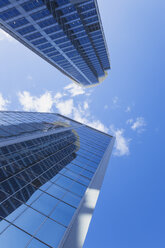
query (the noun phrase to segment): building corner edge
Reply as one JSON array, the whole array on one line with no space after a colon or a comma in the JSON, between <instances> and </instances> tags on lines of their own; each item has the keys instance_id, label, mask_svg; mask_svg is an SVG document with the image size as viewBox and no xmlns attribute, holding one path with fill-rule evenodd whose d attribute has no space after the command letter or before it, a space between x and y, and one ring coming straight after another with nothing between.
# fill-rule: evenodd
<instances>
[{"instance_id":1,"label":"building corner edge","mask_svg":"<svg viewBox=\"0 0 165 248\"><path fill-rule=\"evenodd\" d=\"M110 156L112 152L113 146L115 141L115 137L112 137L112 139L109 144L99 165L93 177L91 182L88 187L81 201L79 206L76 211L69 226L68 227L60 244L58 247L61 248L82 248L87 234L88 230L97 201L103 181L108 164Z\"/></svg>"}]
</instances>

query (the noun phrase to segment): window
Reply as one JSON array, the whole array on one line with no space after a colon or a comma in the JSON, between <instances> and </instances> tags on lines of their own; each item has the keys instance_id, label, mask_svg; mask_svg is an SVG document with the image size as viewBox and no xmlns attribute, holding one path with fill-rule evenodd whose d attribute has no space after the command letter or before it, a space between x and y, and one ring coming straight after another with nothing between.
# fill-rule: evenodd
<instances>
[{"instance_id":1,"label":"window","mask_svg":"<svg viewBox=\"0 0 165 248\"><path fill-rule=\"evenodd\" d=\"M41 28L43 28L51 25L56 23L55 19L51 17L51 18L45 20L37 23Z\"/></svg>"},{"instance_id":2,"label":"window","mask_svg":"<svg viewBox=\"0 0 165 248\"><path fill-rule=\"evenodd\" d=\"M39 32L36 32L32 34L24 37L27 39L28 40L33 40L38 38L42 36Z\"/></svg>"},{"instance_id":3,"label":"window","mask_svg":"<svg viewBox=\"0 0 165 248\"><path fill-rule=\"evenodd\" d=\"M5 230L6 231L2 233L0 237L0 241L1 247L15 247L20 248L25 247L30 238L30 236L26 234L26 233L11 225L12 226L10 226ZM19 243L18 241L19 239Z\"/></svg>"},{"instance_id":4,"label":"window","mask_svg":"<svg viewBox=\"0 0 165 248\"><path fill-rule=\"evenodd\" d=\"M32 32L36 30L32 25L30 25L26 27L18 30L16 31L22 35L24 35L28 33Z\"/></svg>"},{"instance_id":5,"label":"window","mask_svg":"<svg viewBox=\"0 0 165 248\"><path fill-rule=\"evenodd\" d=\"M53 212L50 217L53 219L66 226L68 226L74 214L75 210L76 209L62 202L59 202L59 203Z\"/></svg>"},{"instance_id":6,"label":"window","mask_svg":"<svg viewBox=\"0 0 165 248\"><path fill-rule=\"evenodd\" d=\"M29 23L26 18L22 17L24 18L17 19L13 21L8 23L12 28L17 28L26 24Z\"/></svg>"},{"instance_id":7,"label":"window","mask_svg":"<svg viewBox=\"0 0 165 248\"><path fill-rule=\"evenodd\" d=\"M50 43L46 43L46 44L41 45L37 47L38 49L42 50L49 47L53 47L52 46Z\"/></svg>"},{"instance_id":8,"label":"window","mask_svg":"<svg viewBox=\"0 0 165 248\"><path fill-rule=\"evenodd\" d=\"M30 15L33 19L34 20L38 20L45 17L50 15L50 13L48 9L43 9L43 10L36 12Z\"/></svg>"},{"instance_id":9,"label":"window","mask_svg":"<svg viewBox=\"0 0 165 248\"><path fill-rule=\"evenodd\" d=\"M43 5L43 4L42 0L30 0L26 2L21 5L25 11L29 11L39 7Z\"/></svg>"},{"instance_id":10,"label":"window","mask_svg":"<svg viewBox=\"0 0 165 248\"><path fill-rule=\"evenodd\" d=\"M8 20L19 15L20 13L16 8L12 8L5 11L1 12L0 13L0 18L4 21Z\"/></svg>"},{"instance_id":11,"label":"window","mask_svg":"<svg viewBox=\"0 0 165 248\"><path fill-rule=\"evenodd\" d=\"M58 247L59 243L61 240L63 236L66 229L65 227L61 225L50 219L47 219L46 221L41 227L37 233L36 236L38 238L42 241L48 244L49 246L54 247Z\"/></svg>"},{"instance_id":12,"label":"window","mask_svg":"<svg viewBox=\"0 0 165 248\"><path fill-rule=\"evenodd\" d=\"M14 223L16 225L22 229L33 235L35 232L39 227L42 223L46 217L40 214L36 211L30 208L28 208L25 212L21 214L22 215L18 217Z\"/></svg>"},{"instance_id":13,"label":"window","mask_svg":"<svg viewBox=\"0 0 165 248\"><path fill-rule=\"evenodd\" d=\"M43 193L43 195L42 193L38 199L36 199L36 201L32 204L32 208L34 208L38 211L46 215L49 215L51 212L54 207L55 209L55 207L58 202L58 200L51 196L45 193Z\"/></svg>"},{"instance_id":14,"label":"window","mask_svg":"<svg viewBox=\"0 0 165 248\"><path fill-rule=\"evenodd\" d=\"M7 0L1 0L0 3L0 8L5 6L11 3Z\"/></svg>"},{"instance_id":15,"label":"window","mask_svg":"<svg viewBox=\"0 0 165 248\"><path fill-rule=\"evenodd\" d=\"M36 40L31 43L34 45L36 45L41 44L46 42L48 41L44 38L42 38L37 40Z\"/></svg>"}]
</instances>

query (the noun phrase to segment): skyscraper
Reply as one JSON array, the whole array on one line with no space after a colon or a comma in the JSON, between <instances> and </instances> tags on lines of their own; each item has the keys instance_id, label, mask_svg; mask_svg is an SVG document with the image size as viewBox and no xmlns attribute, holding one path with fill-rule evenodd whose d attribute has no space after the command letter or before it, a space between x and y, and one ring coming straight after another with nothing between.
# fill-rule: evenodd
<instances>
[{"instance_id":1,"label":"skyscraper","mask_svg":"<svg viewBox=\"0 0 165 248\"><path fill-rule=\"evenodd\" d=\"M37 248L45 247L75 248L82 247L99 193L113 145L114 139L113 137L89 127L57 114L17 112L0 112L0 243L3 248L15 247L20 248L26 247Z\"/></svg>"},{"instance_id":2,"label":"skyscraper","mask_svg":"<svg viewBox=\"0 0 165 248\"><path fill-rule=\"evenodd\" d=\"M103 30L97 3L97 0L0 0L0 27L37 54L69 77L74 81L83 86L93 86L103 81L107 74L107 70L110 69L110 65L108 52Z\"/></svg>"}]
</instances>

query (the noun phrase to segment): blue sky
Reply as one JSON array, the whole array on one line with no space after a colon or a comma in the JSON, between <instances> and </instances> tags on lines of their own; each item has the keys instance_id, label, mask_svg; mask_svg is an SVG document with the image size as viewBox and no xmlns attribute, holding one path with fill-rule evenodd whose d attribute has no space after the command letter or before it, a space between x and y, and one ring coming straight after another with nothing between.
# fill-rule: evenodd
<instances>
[{"instance_id":1,"label":"blue sky","mask_svg":"<svg viewBox=\"0 0 165 248\"><path fill-rule=\"evenodd\" d=\"M107 79L101 85L94 88L85 90L76 86L66 77L50 65L0 30L0 109L14 110L45 111L58 112L107 132L116 136L116 143L105 178L99 200L96 207L84 247L125 248L165 248L165 212L165 202L164 198L165 190L164 178L165 174L165 160L163 155L164 145L164 131L165 121L164 110L165 102L164 98L165 86L164 82L165 78L164 59L165 50L164 46L165 34L164 30L165 20L164 14L165 4L164 0L110 0L98 1L110 55L112 68Z\"/></svg>"}]
</instances>

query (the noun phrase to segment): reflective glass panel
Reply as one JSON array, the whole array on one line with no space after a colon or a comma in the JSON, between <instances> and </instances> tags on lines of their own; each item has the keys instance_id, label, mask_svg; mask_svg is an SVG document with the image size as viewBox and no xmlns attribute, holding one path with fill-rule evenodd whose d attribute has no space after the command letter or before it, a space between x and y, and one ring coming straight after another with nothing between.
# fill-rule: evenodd
<instances>
[{"instance_id":1,"label":"reflective glass panel","mask_svg":"<svg viewBox=\"0 0 165 248\"><path fill-rule=\"evenodd\" d=\"M16 112L10 112L4 111L0 113L0 219L0 247L4 248L15 247L21 248L28 247L35 248L54 247L58 247L65 232L69 226L92 179L93 178L105 151L112 138L93 129L92 129L56 114ZM21 20L18 25L23 25ZM48 12L42 12L44 16ZM16 18L19 19L23 17Z\"/></svg>"}]
</instances>

